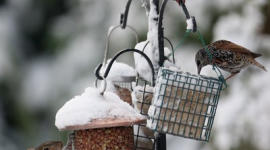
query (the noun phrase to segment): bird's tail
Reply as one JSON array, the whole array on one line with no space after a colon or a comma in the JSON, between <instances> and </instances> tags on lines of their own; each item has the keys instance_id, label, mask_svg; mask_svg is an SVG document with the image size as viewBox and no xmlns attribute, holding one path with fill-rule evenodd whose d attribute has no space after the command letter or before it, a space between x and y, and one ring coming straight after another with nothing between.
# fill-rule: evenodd
<instances>
[{"instance_id":1,"label":"bird's tail","mask_svg":"<svg viewBox=\"0 0 270 150\"><path fill-rule=\"evenodd\" d=\"M253 65L254 65L262 69L267 72L266 68L258 62L255 60L252 61Z\"/></svg>"}]
</instances>

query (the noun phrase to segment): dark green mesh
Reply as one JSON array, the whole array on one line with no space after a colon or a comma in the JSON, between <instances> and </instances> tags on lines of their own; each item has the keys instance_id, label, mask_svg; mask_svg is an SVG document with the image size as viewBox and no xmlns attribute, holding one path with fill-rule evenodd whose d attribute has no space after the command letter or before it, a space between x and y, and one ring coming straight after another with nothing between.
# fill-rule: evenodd
<instances>
[{"instance_id":1,"label":"dark green mesh","mask_svg":"<svg viewBox=\"0 0 270 150\"><path fill-rule=\"evenodd\" d=\"M188 138L204 141L209 141L210 135L219 98L220 92L222 89L222 83L218 79L207 77L194 75L186 72L181 71L177 72L170 70L161 68L158 74L157 80L154 92L154 96L153 101L148 113L151 119L148 119L147 126L151 129L158 132L175 135L183 137Z\"/></svg>"}]
</instances>

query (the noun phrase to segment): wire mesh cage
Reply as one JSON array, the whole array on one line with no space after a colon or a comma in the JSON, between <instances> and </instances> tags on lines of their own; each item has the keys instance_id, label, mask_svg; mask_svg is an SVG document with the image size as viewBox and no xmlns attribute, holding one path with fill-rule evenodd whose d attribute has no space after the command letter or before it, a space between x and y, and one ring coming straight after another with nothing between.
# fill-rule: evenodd
<instances>
[{"instance_id":1,"label":"wire mesh cage","mask_svg":"<svg viewBox=\"0 0 270 150\"><path fill-rule=\"evenodd\" d=\"M124 80L119 81L113 81L114 85L119 86L117 87L125 88L131 91L132 91L132 82L135 82L136 78L136 76L124 76L120 77Z\"/></svg>"},{"instance_id":2,"label":"wire mesh cage","mask_svg":"<svg viewBox=\"0 0 270 150\"><path fill-rule=\"evenodd\" d=\"M148 82L140 78L138 78L136 82L137 86L133 89L132 96L134 108L138 110L140 113L141 114L147 117L148 117L148 113L147 115L150 106L151 106L153 95L153 86L152 88L149 84L148 86ZM146 127L146 124L141 124L139 125L135 125L134 128L134 149L137 150L155 150L156 148L156 140L154 135L154 131L153 131Z\"/></svg>"},{"instance_id":3,"label":"wire mesh cage","mask_svg":"<svg viewBox=\"0 0 270 150\"><path fill-rule=\"evenodd\" d=\"M209 77L194 75L186 72L170 70L165 68L160 68L157 79L156 85L154 91L154 97L153 102L150 108L148 113L150 117L147 122L147 126L152 130L163 133L175 135L187 138L199 140L204 141L209 141L211 131L218 103L220 92L222 89L222 82L217 79Z\"/></svg>"},{"instance_id":4,"label":"wire mesh cage","mask_svg":"<svg viewBox=\"0 0 270 150\"><path fill-rule=\"evenodd\" d=\"M113 83L116 89L116 94L124 101L130 104L131 106L132 104L131 92L132 90L132 82L135 82L136 78L135 76L123 77L124 76L120 77L124 80L120 81L113 81Z\"/></svg>"}]
</instances>

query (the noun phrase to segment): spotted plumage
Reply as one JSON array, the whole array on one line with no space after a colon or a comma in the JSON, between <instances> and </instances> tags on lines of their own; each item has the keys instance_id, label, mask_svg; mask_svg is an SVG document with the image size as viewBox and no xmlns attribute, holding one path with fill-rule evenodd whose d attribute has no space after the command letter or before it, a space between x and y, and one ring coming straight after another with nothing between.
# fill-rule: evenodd
<instances>
[{"instance_id":1,"label":"spotted plumage","mask_svg":"<svg viewBox=\"0 0 270 150\"><path fill-rule=\"evenodd\" d=\"M230 72L231 74L226 80L232 77L238 73L244 68L250 65L254 65L264 70L265 71L267 71L264 66L263 66L254 59L261 56L262 55L253 52L243 47L229 41L223 40L219 40L207 46L208 52L203 48L198 51L195 57L195 61L197 66L198 73L199 75L201 70L204 66L213 64L215 65L221 69L225 71Z\"/></svg>"}]
</instances>

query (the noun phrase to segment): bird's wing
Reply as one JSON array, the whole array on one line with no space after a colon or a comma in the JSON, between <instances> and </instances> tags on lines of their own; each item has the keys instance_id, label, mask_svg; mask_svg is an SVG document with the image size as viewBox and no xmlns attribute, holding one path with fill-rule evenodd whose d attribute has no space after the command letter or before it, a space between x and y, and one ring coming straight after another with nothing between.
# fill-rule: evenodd
<instances>
[{"instance_id":1,"label":"bird's wing","mask_svg":"<svg viewBox=\"0 0 270 150\"><path fill-rule=\"evenodd\" d=\"M261 54L258 54L251 51L243 47L233 43L229 41L223 40L219 40L221 41L217 41L213 43L213 46L217 47L222 50L232 51L233 52L245 54L251 55L254 58L256 58L261 56Z\"/></svg>"}]
</instances>

